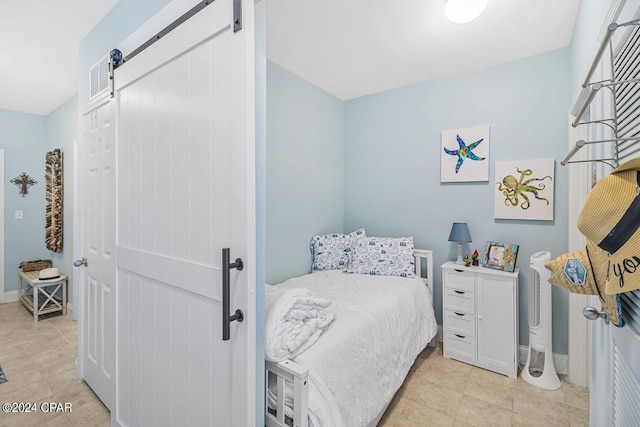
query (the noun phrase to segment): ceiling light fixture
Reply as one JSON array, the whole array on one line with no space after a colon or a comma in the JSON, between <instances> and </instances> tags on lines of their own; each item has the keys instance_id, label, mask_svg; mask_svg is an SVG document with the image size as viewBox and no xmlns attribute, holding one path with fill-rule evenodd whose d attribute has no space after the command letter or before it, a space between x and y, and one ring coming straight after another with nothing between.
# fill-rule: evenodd
<instances>
[{"instance_id":1,"label":"ceiling light fixture","mask_svg":"<svg viewBox=\"0 0 640 427\"><path fill-rule=\"evenodd\" d=\"M470 22L479 16L487 6L488 0L445 0L446 2L444 11L448 19L455 23L459 23L460 24Z\"/></svg>"}]
</instances>

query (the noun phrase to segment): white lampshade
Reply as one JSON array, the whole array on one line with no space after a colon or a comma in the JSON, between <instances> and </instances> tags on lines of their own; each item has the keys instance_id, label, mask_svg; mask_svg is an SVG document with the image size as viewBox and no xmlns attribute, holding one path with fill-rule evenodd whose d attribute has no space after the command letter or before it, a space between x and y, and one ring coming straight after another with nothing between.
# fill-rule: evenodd
<instances>
[{"instance_id":1,"label":"white lampshade","mask_svg":"<svg viewBox=\"0 0 640 427\"><path fill-rule=\"evenodd\" d=\"M488 0L446 0L445 9L445 14L449 20L455 23L459 23L460 24L469 22L478 17L483 12L487 5Z\"/></svg>"}]
</instances>

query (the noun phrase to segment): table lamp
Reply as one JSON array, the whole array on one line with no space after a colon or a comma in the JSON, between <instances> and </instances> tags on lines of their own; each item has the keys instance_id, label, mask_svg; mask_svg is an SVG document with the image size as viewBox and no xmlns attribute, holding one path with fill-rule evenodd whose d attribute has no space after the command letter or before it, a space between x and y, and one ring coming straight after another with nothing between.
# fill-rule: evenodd
<instances>
[{"instance_id":1,"label":"table lamp","mask_svg":"<svg viewBox=\"0 0 640 427\"><path fill-rule=\"evenodd\" d=\"M457 260L454 262L457 264L464 265L462 250L462 242L472 242L470 234L467 223L462 223L454 222L452 226L448 241L453 242L457 242Z\"/></svg>"}]
</instances>

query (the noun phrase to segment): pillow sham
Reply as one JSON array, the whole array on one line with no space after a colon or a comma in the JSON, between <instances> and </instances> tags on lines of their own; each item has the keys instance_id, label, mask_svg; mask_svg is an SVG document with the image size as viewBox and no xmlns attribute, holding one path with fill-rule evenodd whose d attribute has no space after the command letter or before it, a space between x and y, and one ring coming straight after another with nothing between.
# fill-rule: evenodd
<instances>
[{"instance_id":1,"label":"pillow sham","mask_svg":"<svg viewBox=\"0 0 640 427\"><path fill-rule=\"evenodd\" d=\"M346 269L348 266L353 243L357 239L361 237L366 237L365 229L362 228L347 235L339 233L315 236L311 239L310 248L312 256L312 272L325 270L340 269Z\"/></svg>"},{"instance_id":2,"label":"pillow sham","mask_svg":"<svg viewBox=\"0 0 640 427\"><path fill-rule=\"evenodd\" d=\"M377 275L385 275L407 277L414 277L415 262L413 254L414 246L413 237L392 238L382 237L367 237L355 240L349 265L346 271L348 273L353 273Z\"/></svg>"}]
</instances>

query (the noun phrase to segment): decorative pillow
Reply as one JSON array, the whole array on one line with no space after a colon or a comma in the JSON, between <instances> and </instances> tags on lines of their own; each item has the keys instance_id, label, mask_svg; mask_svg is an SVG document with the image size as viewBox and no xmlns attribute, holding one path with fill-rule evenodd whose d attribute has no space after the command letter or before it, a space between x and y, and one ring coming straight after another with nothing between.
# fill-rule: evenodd
<instances>
[{"instance_id":1,"label":"decorative pillow","mask_svg":"<svg viewBox=\"0 0 640 427\"><path fill-rule=\"evenodd\" d=\"M414 277L415 262L413 254L414 246L413 237L394 238L376 237L368 237L355 240L350 263L346 271L348 273L353 273L377 275L386 275L408 277Z\"/></svg>"},{"instance_id":2,"label":"decorative pillow","mask_svg":"<svg viewBox=\"0 0 640 427\"><path fill-rule=\"evenodd\" d=\"M353 232L348 235L337 233L316 236L311 239L310 247L312 256L312 272L316 271L338 269L346 269L348 265L352 248L353 242L360 237L366 237L366 233L363 228Z\"/></svg>"}]
</instances>

